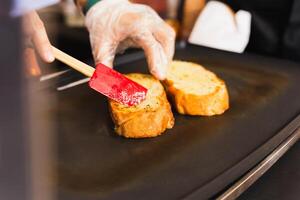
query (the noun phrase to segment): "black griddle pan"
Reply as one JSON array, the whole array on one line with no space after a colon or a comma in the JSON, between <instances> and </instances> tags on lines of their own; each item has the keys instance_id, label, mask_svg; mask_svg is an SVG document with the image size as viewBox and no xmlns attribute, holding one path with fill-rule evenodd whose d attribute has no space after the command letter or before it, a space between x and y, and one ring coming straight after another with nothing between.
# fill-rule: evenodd
<instances>
[{"instance_id":1,"label":"black griddle pan","mask_svg":"<svg viewBox=\"0 0 300 200\"><path fill-rule=\"evenodd\" d=\"M118 136L114 133L113 124L108 112L106 99L92 90L85 84L61 92L53 91L59 103L51 110L55 113L55 132L58 146L56 166L57 176L58 199L66 200L131 199L205 199L214 197L245 173L272 151L275 147L292 133L300 124L300 97L300 66L291 62L251 55L243 55L226 52L190 45L176 50L175 59L195 62L203 65L215 73L227 83L230 96L230 109L220 116L206 117L196 117L179 115L174 111L176 121L173 129L167 131L161 136L150 139L126 139ZM117 66L116 69L124 73L135 72L147 73L147 65L145 59L140 59L126 64Z\"/></svg>"}]
</instances>

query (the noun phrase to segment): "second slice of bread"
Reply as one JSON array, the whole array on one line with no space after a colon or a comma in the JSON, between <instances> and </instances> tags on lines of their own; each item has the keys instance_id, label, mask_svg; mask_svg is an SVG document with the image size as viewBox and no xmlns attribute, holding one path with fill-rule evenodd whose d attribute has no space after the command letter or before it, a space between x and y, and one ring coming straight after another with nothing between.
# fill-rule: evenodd
<instances>
[{"instance_id":1,"label":"second slice of bread","mask_svg":"<svg viewBox=\"0 0 300 200\"><path fill-rule=\"evenodd\" d=\"M173 128L174 122L174 118L171 109L171 107L168 101L163 87L160 82L149 75L134 73L126 75L128 78L142 85L148 89L146 99L140 104L136 106L129 107L112 100L109 100L109 106L112 118L115 124L115 130L118 134L128 138L137 138L154 137L159 135L167 129Z\"/></svg>"},{"instance_id":2,"label":"second slice of bread","mask_svg":"<svg viewBox=\"0 0 300 200\"><path fill-rule=\"evenodd\" d=\"M177 61L173 61L169 67L167 77L164 83L167 91L174 103L174 105L179 113L184 114L191 115L195 115L210 116L214 115L221 114L229 108L229 98L226 86L224 82L220 79L213 73L207 70L199 64L189 62Z\"/></svg>"}]
</instances>

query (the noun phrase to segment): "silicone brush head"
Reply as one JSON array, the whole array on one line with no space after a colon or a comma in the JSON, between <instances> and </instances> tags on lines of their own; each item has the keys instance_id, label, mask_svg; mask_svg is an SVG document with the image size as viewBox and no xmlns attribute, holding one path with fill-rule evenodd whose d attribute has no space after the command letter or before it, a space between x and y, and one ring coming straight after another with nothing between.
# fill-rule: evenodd
<instances>
[{"instance_id":1,"label":"silicone brush head","mask_svg":"<svg viewBox=\"0 0 300 200\"><path fill-rule=\"evenodd\" d=\"M133 106L137 105L143 101L146 97L147 89L139 84L129 79L120 73L102 64L97 64L96 69L93 74L89 82L89 86L93 89L110 98L120 103L124 104L128 106Z\"/></svg>"}]
</instances>

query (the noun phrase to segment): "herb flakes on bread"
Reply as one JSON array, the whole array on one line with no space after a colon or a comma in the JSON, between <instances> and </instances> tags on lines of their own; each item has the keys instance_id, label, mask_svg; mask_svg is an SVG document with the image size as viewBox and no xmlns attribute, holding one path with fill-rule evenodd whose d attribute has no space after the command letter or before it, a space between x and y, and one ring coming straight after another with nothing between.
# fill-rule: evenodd
<instances>
[{"instance_id":1,"label":"herb flakes on bread","mask_svg":"<svg viewBox=\"0 0 300 200\"><path fill-rule=\"evenodd\" d=\"M153 137L157 136L161 134L167 129L173 128L174 122L174 118L171 109L171 107L168 101L163 87L159 81L154 78L150 75L134 73L126 75L128 78L140 84L148 89L147 95L145 100L138 105L130 107L119 103L113 100L109 100L109 107L111 114L113 120L115 124L115 131L120 135L129 138L140 138Z\"/></svg>"}]
</instances>

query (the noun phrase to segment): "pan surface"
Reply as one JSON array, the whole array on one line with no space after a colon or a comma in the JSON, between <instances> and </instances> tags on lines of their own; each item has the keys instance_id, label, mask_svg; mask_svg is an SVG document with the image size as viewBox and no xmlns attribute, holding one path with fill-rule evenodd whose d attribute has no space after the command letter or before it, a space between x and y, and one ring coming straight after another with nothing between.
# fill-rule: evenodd
<instances>
[{"instance_id":1,"label":"pan surface","mask_svg":"<svg viewBox=\"0 0 300 200\"><path fill-rule=\"evenodd\" d=\"M230 109L220 116L208 117L195 117L178 115L174 110L175 120L175 125L173 129L167 131L161 136L150 139L126 139L118 136L114 133L113 126L107 107L106 99L84 85L79 86L57 93L57 99L58 105L52 110L55 114L55 131L58 147L56 167L57 177L58 198L63 200L126 199L172 199L189 198L189 194L198 191L198 198L208 198L215 195L244 173L274 149L290 132L286 131L276 140L271 140L300 113L300 66L289 62L250 55L241 55L189 45L176 51L175 59L199 63L215 73L226 82L230 96ZM125 65L121 65L115 68L123 73L134 72L140 72L147 73L146 62L143 58Z\"/></svg>"}]
</instances>

